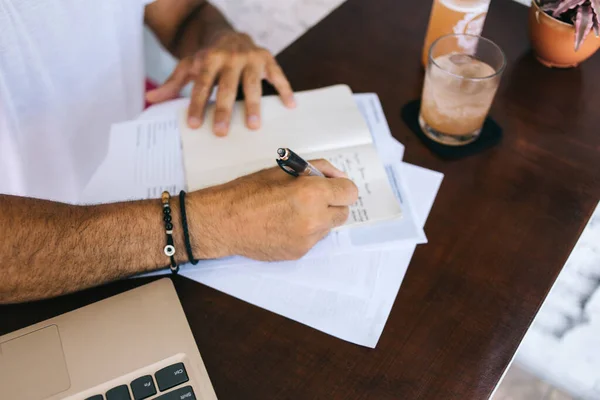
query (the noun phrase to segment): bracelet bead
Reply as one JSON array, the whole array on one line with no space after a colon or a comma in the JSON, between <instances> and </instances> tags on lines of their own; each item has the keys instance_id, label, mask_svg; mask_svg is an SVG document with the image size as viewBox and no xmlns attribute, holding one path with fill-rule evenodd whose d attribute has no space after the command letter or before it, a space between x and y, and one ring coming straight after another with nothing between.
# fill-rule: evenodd
<instances>
[{"instance_id":1,"label":"bracelet bead","mask_svg":"<svg viewBox=\"0 0 600 400\"><path fill-rule=\"evenodd\" d=\"M167 243L163 250L166 256L170 258L170 268L172 272L176 274L178 272L179 268L173 256L176 252L172 235L173 233L173 228L170 204L170 199L171 197L168 191L164 191L161 196L161 201L163 208L163 219L165 223L165 231L166 235Z\"/></svg>"},{"instance_id":2,"label":"bracelet bead","mask_svg":"<svg viewBox=\"0 0 600 400\"><path fill-rule=\"evenodd\" d=\"M175 253L175 249L173 245L166 245L164 249L164 253L169 257L173 256Z\"/></svg>"}]
</instances>

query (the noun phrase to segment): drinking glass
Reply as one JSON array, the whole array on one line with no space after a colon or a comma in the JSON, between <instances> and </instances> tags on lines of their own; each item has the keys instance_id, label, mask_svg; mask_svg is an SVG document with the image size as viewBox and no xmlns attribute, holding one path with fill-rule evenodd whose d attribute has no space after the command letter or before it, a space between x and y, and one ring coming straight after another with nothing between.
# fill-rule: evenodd
<instances>
[{"instance_id":1,"label":"drinking glass","mask_svg":"<svg viewBox=\"0 0 600 400\"><path fill-rule=\"evenodd\" d=\"M424 133L433 140L446 145L457 146L467 144L475 140L479 135L496 93L502 73L506 65L506 59L500 47L491 41L480 36L465 34L450 34L437 39L430 48L420 111L419 122Z\"/></svg>"}]
</instances>

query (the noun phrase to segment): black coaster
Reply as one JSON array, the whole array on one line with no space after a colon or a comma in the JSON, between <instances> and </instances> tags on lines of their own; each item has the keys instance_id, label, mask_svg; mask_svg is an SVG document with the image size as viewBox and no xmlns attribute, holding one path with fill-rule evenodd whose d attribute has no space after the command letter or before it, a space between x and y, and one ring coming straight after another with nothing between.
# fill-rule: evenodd
<instances>
[{"instance_id":1,"label":"black coaster","mask_svg":"<svg viewBox=\"0 0 600 400\"><path fill-rule=\"evenodd\" d=\"M441 158L450 160L463 158L478 153L499 143L502 137L502 129L494 120L488 117L485 121L479 137L471 143L460 146L452 146L444 145L434 141L424 134L420 127L419 121L420 103L420 99L409 102L403 107L401 113L402 118L406 124L429 149Z\"/></svg>"}]
</instances>

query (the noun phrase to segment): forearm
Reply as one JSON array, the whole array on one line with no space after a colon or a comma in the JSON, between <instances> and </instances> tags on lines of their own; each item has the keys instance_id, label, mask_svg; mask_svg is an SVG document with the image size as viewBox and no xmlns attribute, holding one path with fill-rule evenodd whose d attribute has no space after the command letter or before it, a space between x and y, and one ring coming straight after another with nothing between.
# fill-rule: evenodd
<instances>
[{"instance_id":1,"label":"forearm","mask_svg":"<svg viewBox=\"0 0 600 400\"><path fill-rule=\"evenodd\" d=\"M166 243L162 204L159 199L91 206L76 206L28 198L0 195L0 303L21 302L64 294L121 278L167 266L170 262L163 249ZM324 160L317 160L312 163L330 179L315 177L294 179L275 167L239 178L225 184L189 193L185 200L192 252L195 258L204 259L237 255L268 261L296 259L302 256L333 227L342 225L348 217L348 205L355 203L359 193L353 183L342 177L343 173ZM188 261L184 243L178 196L170 200L177 263Z\"/></svg>"},{"instance_id":2,"label":"forearm","mask_svg":"<svg viewBox=\"0 0 600 400\"><path fill-rule=\"evenodd\" d=\"M217 8L206 2L195 10L178 28L178 34L173 42L170 50L179 58L182 58L193 54L202 49L207 47L221 34L233 31L233 28L222 14Z\"/></svg>"},{"instance_id":3,"label":"forearm","mask_svg":"<svg viewBox=\"0 0 600 400\"><path fill-rule=\"evenodd\" d=\"M153 200L89 206L76 206L34 199L0 195L0 229L3 233L0 243L0 303L28 301L63 294L167 266L170 261L163 251L166 242L161 200ZM171 201L177 262L187 261L184 247L177 197ZM204 256L197 248L197 257Z\"/></svg>"}]
</instances>

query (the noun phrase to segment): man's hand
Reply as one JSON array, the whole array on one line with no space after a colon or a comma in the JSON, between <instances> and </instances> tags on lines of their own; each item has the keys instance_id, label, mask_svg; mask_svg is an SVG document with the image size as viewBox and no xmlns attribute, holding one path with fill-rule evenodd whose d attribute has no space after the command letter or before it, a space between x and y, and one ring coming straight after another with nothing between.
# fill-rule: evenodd
<instances>
[{"instance_id":1,"label":"man's hand","mask_svg":"<svg viewBox=\"0 0 600 400\"><path fill-rule=\"evenodd\" d=\"M348 218L349 206L357 200L358 191L355 185L329 163L323 160L316 160L313 164L330 178L312 177L294 178L281 171L278 167L258 172L210 189L189 194L188 216L192 232L193 247L203 250L204 256L212 258L233 255L241 255L254 259L268 261L298 259L306 253L333 228L344 224Z\"/></svg>"},{"instance_id":2,"label":"man's hand","mask_svg":"<svg viewBox=\"0 0 600 400\"><path fill-rule=\"evenodd\" d=\"M163 85L147 94L147 101L155 103L175 98L187 83L194 82L188 119L188 123L191 128L199 128L203 122L205 109L214 85L218 85L213 132L221 137L227 134L233 106L236 98L238 85L242 83L245 96L246 122L249 129L258 129L260 125L260 101L262 94L261 80L266 78L278 91L284 104L291 108L295 106L292 89L280 67L273 57L266 49L258 47L248 35L230 31L217 35L208 47L181 60L172 74Z\"/></svg>"}]
</instances>

